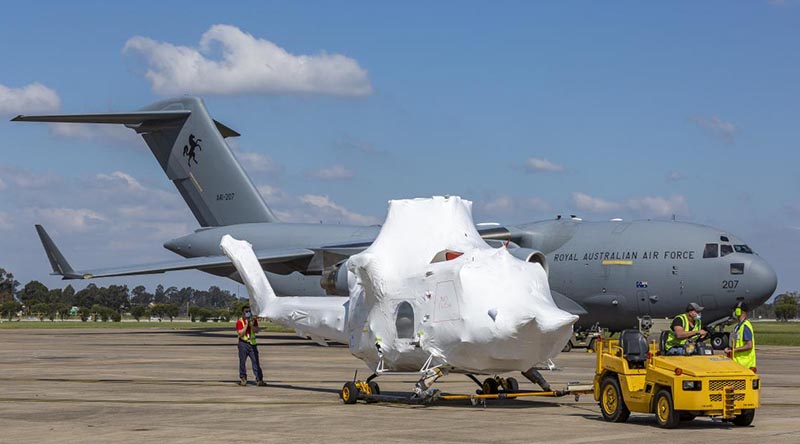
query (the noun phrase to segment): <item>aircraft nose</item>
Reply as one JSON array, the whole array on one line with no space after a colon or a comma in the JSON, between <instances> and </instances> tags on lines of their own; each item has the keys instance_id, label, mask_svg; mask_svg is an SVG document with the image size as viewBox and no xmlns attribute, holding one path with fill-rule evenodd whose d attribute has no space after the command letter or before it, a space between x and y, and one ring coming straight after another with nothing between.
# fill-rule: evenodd
<instances>
[{"instance_id":1,"label":"aircraft nose","mask_svg":"<svg viewBox=\"0 0 800 444\"><path fill-rule=\"evenodd\" d=\"M750 265L747 273L751 275L752 282L750 288L750 296L754 305L758 305L762 304L772 296L777 286L777 275L773 269L763 258L757 257Z\"/></svg>"}]
</instances>

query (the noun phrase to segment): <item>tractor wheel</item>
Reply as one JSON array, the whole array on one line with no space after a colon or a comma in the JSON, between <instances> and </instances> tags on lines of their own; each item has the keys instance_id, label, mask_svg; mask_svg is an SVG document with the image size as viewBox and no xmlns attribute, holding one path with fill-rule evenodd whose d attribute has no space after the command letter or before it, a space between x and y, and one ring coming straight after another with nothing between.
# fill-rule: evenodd
<instances>
[{"instance_id":1,"label":"tractor wheel","mask_svg":"<svg viewBox=\"0 0 800 444\"><path fill-rule=\"evenodd\" d=\"M713 333L711 336L711 345L714 350L723 350L729 346L729 333Z\"/></svg>"},{"instance_id":2,"label":"tractor wheel","mask_svg":"<svg viewBox=\"0 0 800 444\"><path fill-rule=\"evenodd\" d=\"M570 339L570 341L562 348L562 352L569 352L572 350L573 346Z\"/></svg>"},{"instance_id":3,"label":"tractor wheel","mask_svg":"<svg viewBox=\"0 0 800 444\"><path fill-rule=\"evenodd\" d=\"M380 388L377 382L371 381L368 384L371 394L375 395L379 395L381 393Z\"/></svg>"},{"instance_id":4,"label":"tractor wheel","mask_svg":"<svg viewBox=\"0 0 800 444\"><path fill-rule=\"evenodd\" d=\"M739 426L749 426L752 422L754 418L755 414L755 409L749 409L747 410L743 410L741 414L736 416L732 421L734 425Z\"/></svg>"},{"instance_id":5,"label":"tractor wheel","mask_svg":"<svg viewBox=\"0 0 800 444\"><path fill-rule=\"evenodd\" d=\"M353 381L349 381L344 384L340 394L342 400L344 404L355 404L357 401L359 392Z\"/></svg>"},{"instance_id":6,"label":"tractor wheel","mask_svg":"<svg viewBox=\"0 0 800 444\"><path fill-rule=\"evenodd\" d=\"M669 390L663 389L657 393L655 399L655 414L659 426L663 428L676 428L680 423L680 416L674 409L673 399Z\"/></svg>"},{"instance_id":7,"label":"tractor wheel","mask_svg":"<svg viewBox=\"0 0 800 444\"><path fill-rule=\"evenodd\" d=\"M601 383L601 388L600 407L604 419L609 422L626 422L631 413L625 404L618 379L614 376L606 376Z\"/></svg>"},{"instance_id":8,"label":"tractor wheel","mask_svg":"<svg viewBox=\"0 0 800 444\"><path fill-rule=\"evenodd\" d=\"M498 382L493 378L486 378L482 384L482 388L483 394L498 394L499 392L498 390L499 386Z\"/></svg>"}]
</instances>

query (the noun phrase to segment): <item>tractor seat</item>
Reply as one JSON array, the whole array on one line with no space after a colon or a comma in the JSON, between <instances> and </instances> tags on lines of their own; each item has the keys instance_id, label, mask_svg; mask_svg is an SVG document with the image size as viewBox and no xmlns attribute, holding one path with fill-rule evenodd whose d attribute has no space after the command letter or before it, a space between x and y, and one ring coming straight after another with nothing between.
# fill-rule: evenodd
<instances>
[{"instance_id":1,"label":"tractor seat","mask_svg":"<svg viewBox=\"0 0 800 444\"><path fill-rule=\"evenodd\" d=\"M623 330L620 335L620 342L623 352L623 356L627 361L630 368L644 368L644 364L647 359L647 357L649 350L647 342L643 334L639 331L635 329L629 329L627 330Z\"/></svg>"},{"instance_id":2,"label":"tractor seat","mask_svg":"<svg viewBox=\"0 0 800 444\"><path fill-rule=\"evenodd\" d=\"M660 335L658 344L659 346L659 354L663 356L664 354L665 356L667 351L666 344L671 330L663 330Z\"/></svg>"}]
</instances>

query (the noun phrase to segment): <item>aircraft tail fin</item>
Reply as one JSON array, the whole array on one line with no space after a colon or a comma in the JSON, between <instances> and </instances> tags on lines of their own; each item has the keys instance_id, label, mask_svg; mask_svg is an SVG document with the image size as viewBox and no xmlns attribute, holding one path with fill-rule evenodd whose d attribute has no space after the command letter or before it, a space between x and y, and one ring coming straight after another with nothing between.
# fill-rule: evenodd
<instances>
[{"instance_id":1,"label":"aircraft tail fin","mask_svg":"<svg viewBox=\"0 0 800 444\"><path fill-rule=\"evenodd\" d=\"M237 132L211 118L202 100L196 97L182 97L162 101L144 108L138 112L64 115L18 116L11 121L122 124L134 130L142 136L168 177L175 185L201 226L223 226L235 224L278 221L246 173L226 142L224 138L240 136Z\"/></svg>"},{"instance_id":2,"label":"aircraft tail fin","mask_svg":"<svg viewBox=\"0 0 800 444\"><path fill-rule=\"evenodd\" d=\"M48 234L42 225L37 224L35 227L39 236L52 268L55 275L60 275L66 278L75 278L77 275Z\"/></svg>"},{"instance_id":3,"label":"aircraft tail fin","mask_svg":"<svg viewBox=\"0 0 800 444\"><path fill-rule=\"evenodd\" d=\"M223 251L230 259L247 288L251 310L256 316L271 318L269 309L275 309L278 299L265 274L249 242L242 240L238 240L227 234L221 238L220 246Z\"/></svg>"}]
</instances>

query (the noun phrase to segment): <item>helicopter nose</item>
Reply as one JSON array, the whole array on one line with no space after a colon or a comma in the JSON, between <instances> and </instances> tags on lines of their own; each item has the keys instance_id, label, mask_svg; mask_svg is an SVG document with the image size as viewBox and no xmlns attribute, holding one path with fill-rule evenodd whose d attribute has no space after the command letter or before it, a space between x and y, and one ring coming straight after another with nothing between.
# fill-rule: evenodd
<instances>
[{"instance_id":1,"label":"helicopter nose","mask_svg":"<svg viewBox=\"0 0 800 444\"><path fill-rule=\"evenodd\" d=\"M764 303L770 298L776 289L777 285L777 275L771 266L762 258L756 257L749 266L748 274L750 274L752 281L750 288L750 297L752 304L756 306Z\"/></svg>"}]
</instances>

